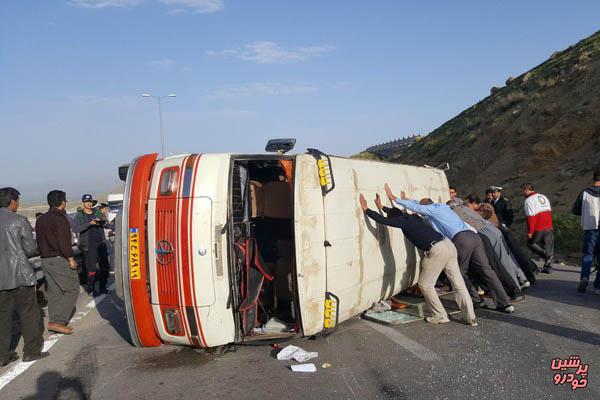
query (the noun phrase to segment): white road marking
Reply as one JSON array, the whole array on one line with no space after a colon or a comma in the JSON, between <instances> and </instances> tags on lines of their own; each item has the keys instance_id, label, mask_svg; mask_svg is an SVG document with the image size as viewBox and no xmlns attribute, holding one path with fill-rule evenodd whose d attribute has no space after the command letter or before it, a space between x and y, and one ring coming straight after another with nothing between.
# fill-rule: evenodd
<instances>
[{"instance_id":1,"label":"white road marking","mask_svg":"<svg viewBox=\"0 0 600 400\"><path fill-rule=\"evenodd\" d=\"M28 369L32 365L37 361L25 362L19 360L10 368L0 376L0 391L13 380ZM105 299L106 295L105 294L95 298L87 305L87 309L85 311L77 312L71 321L76 321L81 319L87 315L88 313ZM42 351L48 351L55 345L62 335L52 334L45 341ZM114 289L114 282L106 288L110 291Z\"/></svg>"},{"instance_id":2,"label":"white road marking","mask_svg":"<svg viewBox=\"0 0 600 400\"><path fill-rule=\"evenodd\" d=\"M89 308L93 308L97 306L99 304L105 299L107 295L105 294L103 294L99 296L93 298L93 300L88 303L87 307ZM114 288L114 283L111 283L107 288L107 290L112 291Z\"/></svg>"},{"instance_id":3,"label":"white road marking","mask_svg":"<svg viewBox=\"0 0 600 400\"><path fill-rule=\"evenodd\" d=\"M35 363L35 361L26 362L18 361L15 365L4 374L0 376L0 390ZM58 335L53 335L45 341L42 351L47 351L54 346L54 344L58 341L59 337Z\"/></svg>"},{"instance_id":4,"label":"white road marking","mask_svg":"<svg viewBox=\"0 0 600 400\"><path fill-rule=\"evenodd\" d=\"M369 326L394 342L398 344L417 357L424 361L438 361L442 359L437 354L404 335L392 327L375 323L370 321L363 321Z\"/></svg>"}]
</instances>

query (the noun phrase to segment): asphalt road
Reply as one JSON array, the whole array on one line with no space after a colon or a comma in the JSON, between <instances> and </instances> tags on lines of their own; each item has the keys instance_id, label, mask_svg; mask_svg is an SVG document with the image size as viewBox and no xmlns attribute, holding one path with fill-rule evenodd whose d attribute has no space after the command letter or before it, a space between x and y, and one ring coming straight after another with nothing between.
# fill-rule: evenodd
<instances>
[{"instance_id":1,"label":"asphalt road","mask_svg":"<svg viewBox=\"0 0 600 400\"><path fill-rule=\"evenodd\" d=\"M108 296L95 307L87 307L91 300L86 294L79 301L80 319L74 322L76 333L72 336L59 338L51 349L51 357L34 363L0 389L0 399L211 399L447 399L470 398L505 399L599 399L600 392L600 296L589 293L582 296L575 291L578 275L576 267L557 266L552 275L543 275L528 293L527 303L517 305L516 314L506 315L484 310L477 310L480 326L474 329L455 322L434 327L420 321L393 327L375 324L358 318L341 324L337 332L320 340L298 339L290 342L310 351L318 351L319 357L314 362L319 369L314 373L294 373L288 367L292 362L276 361L274 348L266 346L243 346L215 349L209 352L180 347L136 348L129 345L125 322L112 297ZM552 358L564 357L579 355L582 363L588 364L588 386L574 391L567 385L553 385ZM0 370L0 384L15 375L14 368L23 368L21 364ZM325 370L320 366L327 362L333 365Z\"/></svg>"}]
</instances>

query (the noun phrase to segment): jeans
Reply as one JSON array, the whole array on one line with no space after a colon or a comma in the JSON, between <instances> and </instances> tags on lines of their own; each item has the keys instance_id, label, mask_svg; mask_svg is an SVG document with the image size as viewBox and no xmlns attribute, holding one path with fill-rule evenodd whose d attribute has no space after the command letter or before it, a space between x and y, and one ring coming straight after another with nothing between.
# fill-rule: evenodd
<instances>
[{"instance_id":1,"label":"jeans","mask_svg":"<svg viewBox=\"0 0 600 400\"><path fill-rule=\"evenodd\" d=\"M589 279L594 257L600 258L600 230L596 229L597 230L585 230L583 240L583 252L581 272L581 279L585 278ZM594 287L600 289L600 274L597 270L594 283Z\"/></svg>"}]
</instances>

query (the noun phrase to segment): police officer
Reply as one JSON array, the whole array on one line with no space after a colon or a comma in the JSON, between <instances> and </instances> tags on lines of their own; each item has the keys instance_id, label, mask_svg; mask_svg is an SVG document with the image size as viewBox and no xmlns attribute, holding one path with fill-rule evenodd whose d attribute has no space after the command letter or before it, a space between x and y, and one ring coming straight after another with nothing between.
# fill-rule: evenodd
<instances>
[{"instance_id":1,"label":"police officer","mask_svg":"<svg viewBox=\"0 0 600 400\"><path fill-rule=\"evenodd\" d=\"M510 200L505 197L502 197L502 187L496 186L491 186L487 189L492 192L492 199L491 203L500 222L509 228L512 224L514 219L514 213L512 204Z\"/></svg>"},{"instance_id":2,"label":"police officer","mask_svg":"<svg viewBox=\"0 0 600 400\"><path fill-rule=\"evenodd\" d=\"M106 218L100 210L94 209L93 204L94 200L91 194L84 194L82 197L83 210L75 215L72 226L72 230L79 235L79 241L78 245L84 256L88 278L87 282L88 284L87 289L89 293L96 294L96 282L100 282L100 293L106 293L106 285L108 276L106 268L103 268L102 255L102 248L105 242L104 229L107 223Z\"/></svg>"}]
</instances>

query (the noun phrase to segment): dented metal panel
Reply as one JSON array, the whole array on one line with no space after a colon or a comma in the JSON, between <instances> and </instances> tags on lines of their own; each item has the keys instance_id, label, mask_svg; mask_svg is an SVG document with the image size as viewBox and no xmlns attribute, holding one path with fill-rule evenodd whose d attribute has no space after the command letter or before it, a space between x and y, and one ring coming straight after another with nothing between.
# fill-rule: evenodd
<instances>
[{"instance_id":1,"label":"dented metal panel","mask_svg":"<svg viewBox=\"0 0 600 400\"><path fill-rule=\"evenodd\" d=\"M448 200L448 183L444 173L434 169L371 161L331 157L331 170L335 180L335 189L321 197L316 160L310 156L298 156L296 181L295 218L299 292L303 324L306 334L313 334L322 329L324 292L331 292L339 297L339 320L343 321L359 314L375 302L400 292L417 282L419 254L411 243L405 240L401 230L379 226L366 218L359 206L358 197L362 192L368 200L371 208L375 207L373 201L376 193L381 194L384 204L391 205L385 196L384 185L387 181L395 191L405 190L408 196L415 198L429 197L438 202ZM323 247L325 240L332 246Z\"/></svg>"},{"instance_id":2,"label":"dented metal panel","mask_svg":"<svg viewBox=\"0 0 600 400\"><path fill-rule=\"evenodd\" d=\"M336 188L324 197L325 238L332 245L326 249L327 269L327 291L334 293L340 298L340 321L353 317L368 308L375 302L395 294L415 284L418 279L418 253L413 245L405 240L401 230L377 225L366 217L359 206L358 199L360 193L365 194L371 208L375 208L373 201L375 194L379 193L385 205L391 206L385 195L384 185L387 181L395 191L405 190L408 195L415 198L430 197L436 201L445 201L448 197L448 184L444 173L434 169L379 162L331 157L331 168L336 180Z\"/></svg>"}]
</instances>

